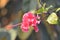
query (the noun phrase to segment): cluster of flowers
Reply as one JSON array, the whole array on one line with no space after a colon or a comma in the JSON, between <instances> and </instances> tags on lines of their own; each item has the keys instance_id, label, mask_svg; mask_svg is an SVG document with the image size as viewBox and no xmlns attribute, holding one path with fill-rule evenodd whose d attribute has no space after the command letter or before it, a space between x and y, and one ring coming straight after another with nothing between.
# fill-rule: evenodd
<instances>
[{"instance_id":1,"label":"cluster of flowers","mask_svg":"<svg viewBox=\"0 0 60 40\"><path fill-rule=\"evenodd\" d=\"M41 21L36 19L40 19L40 16L37 15L37 16L32 13L33 12L27 12L29 13L25 13L23 16L21 24L18 25L22 25L20 27L23 32L28 32L29 28L32 27L34 28L35 32L38 32L39 30L37 26L37 24L41 23L39 22ZM8 25L6 28L7 29L11 29L13 27ZM16 26L16 25L15 24L15 26Z\"/></svg>"},{"instance_id":2,"label":"cluster of flowers","mask_svg":"<svg viewBox=\"0 0 60 40\"><path fill-rule=\"evenodd\" d=\"M33 13L29 12L27 13L26 13L23 15L21 27L22 31L27 32L28 32L29 28L32 26L34 28L35 32L39 32L38 31L37 23L38 25L40 21L37 20L38 16L36 17Z\"/></svg>"}]
</instances>

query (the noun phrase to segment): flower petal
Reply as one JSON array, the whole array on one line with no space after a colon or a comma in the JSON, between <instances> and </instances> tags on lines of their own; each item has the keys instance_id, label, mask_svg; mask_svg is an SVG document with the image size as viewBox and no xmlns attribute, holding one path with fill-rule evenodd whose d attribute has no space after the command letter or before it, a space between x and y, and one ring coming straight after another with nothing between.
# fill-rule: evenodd
<instances>
[{"instance_id":1,"label":"flower petal","mask_svg":"<svg viewBox=\"0 0 60 40\"><path fill-rule=\"evenodd\" d=\"M35 33L36 32L40 31L39 30L37 26L34 26Z\"/></svg>"}]
</instances>

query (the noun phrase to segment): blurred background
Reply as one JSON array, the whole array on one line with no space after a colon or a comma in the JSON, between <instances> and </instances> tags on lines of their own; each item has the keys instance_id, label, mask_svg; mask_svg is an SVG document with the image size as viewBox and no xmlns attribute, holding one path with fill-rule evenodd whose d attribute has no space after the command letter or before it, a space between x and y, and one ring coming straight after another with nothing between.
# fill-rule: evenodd
<instances>
[{"instance_id":1,"label":"blurred background","mask_svg":"<svg viewBox=\"0 0 60 40\"><path fill-rule=\"evenodd\" d=\"M45 21L46 18L53 12L55 12L55 9L60 7L60 0L0 0L0 40L60 40L60 9L57 13L56 11L58 18L58 24L52 24L52 25L46 22ZM43 14L45 13L44 11L42 15L41 13L41 22L42 23L38 24L39 32L36 33L32 28L29 30L30 31L26 33L22 32L20 28L18 27L14 27L14 28L10 30L6 30L5 27L8 25L13 24L13 25L21 22L23 14L31 10L36 10L37 8L37 11L40 7L41 9L41 6L45 3L46 3L46 7L49 7L50 5L54 6L49 10L48 9L47 14Z\"/></svg>"}]
</instances>

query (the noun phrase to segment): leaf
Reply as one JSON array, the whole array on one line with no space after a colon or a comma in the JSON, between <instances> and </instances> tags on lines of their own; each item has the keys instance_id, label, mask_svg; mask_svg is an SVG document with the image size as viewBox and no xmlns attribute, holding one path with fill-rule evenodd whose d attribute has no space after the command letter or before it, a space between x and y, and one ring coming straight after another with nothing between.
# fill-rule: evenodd
<instances>
[{"instance_id":1,"label":"leaf","mask_svg":"<svg viewBox=\"0 0 60 40\"><path fill-rule=\"evenodd\" d=\"M59 7L56 11L57 13L60 9L60 8Z\"/></svg>"},{"instance_id":2,"label":"leaf","mask_svg":"<svg viewBox=\"0 0 60 40\"><path fill-rule=\"evenodd\" d=\"M45 10L46 3L45 2L39 10L38 9L36 13L39 14L44 12Z\"/></svg>"},{"instance_id":3,"label":"leaf","mask_svg":"<svg viewBox=\"0 0 60 40\"><path fill-rule=\"evenodd\" d=\"M45 7L46 5L46 4L45 2L39 10L38 9L36 13L38 14L46 12L51 8L54 6L50 5L49 7Z\"/></svg>"},{"instance_id":4,"label":"leaf","mask_svg":"<svg viewBox=\"0 0 60 40\"><path fill-rule=\"evenodd\" d=\"M54 6L51 5L45 9L47 11Z\"/></svg>"},{"instance_id":5,"label":"leaf","mask_svg":"<svg viewBox=\"0 0 60 40\"><path fill-rule=\"evenodd\" d=\"M40 8L39 11L38 9L36 13L39 14L43 12L44 11L43 8Z\"/></svg>"},{"instance_id":6,"label":"leaf","mask_svg":"<svg viewBox=\"0 0 60 40\"><path fill-rule=\"evenodd\" d=\"M50 17L47 18L47 22L50 24L57 24L58 19L58 15L57 17L56 13L52 12L54 13L50 13L52 14L48 16Z\"/></svg>"}]
</instances>

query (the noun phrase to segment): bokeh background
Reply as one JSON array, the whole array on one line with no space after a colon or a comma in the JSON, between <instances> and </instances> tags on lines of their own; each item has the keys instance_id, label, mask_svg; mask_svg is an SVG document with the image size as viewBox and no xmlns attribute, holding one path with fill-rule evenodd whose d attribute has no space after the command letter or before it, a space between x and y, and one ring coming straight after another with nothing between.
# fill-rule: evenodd
<instances>
[{"instance_id":1,"label":"bokeh background","mask_svg":"<svg viewBox=\"0 0 60 40\"><path fill-rule=\"evenodd\" d=\"M52 25L48 23L45 22L44 20L45 20L45 16L49 17L48 16L52 13L50 12L53 12L55 8L59 8L60 6L60 0L0 0L0 40L60 40L60 24L58 25L59 24L53 25L55 24ZM27 11L38 9L40 6L41 8L41 4L42 6L45 2L46 3L46 7L51 6L49 5L53 5L53 6L49 11L48 9L46 16L45 14L41 14L44 15L42 17L43 19L42 19L40 24L38 24L39 32L36 33L32 28L28 31L30 32L25 33L20 30L19 27L14 27L14 28L10 30L6 30L5 27L6 25L13 24L13 25L18 23L21 22L23 14L26 12L29 12ZM60 11L56 12L59 14L57 14L59 19L60 19ZM59 23L60 23L60 22L59 21Z\"/></svg>"}]
</instances>

